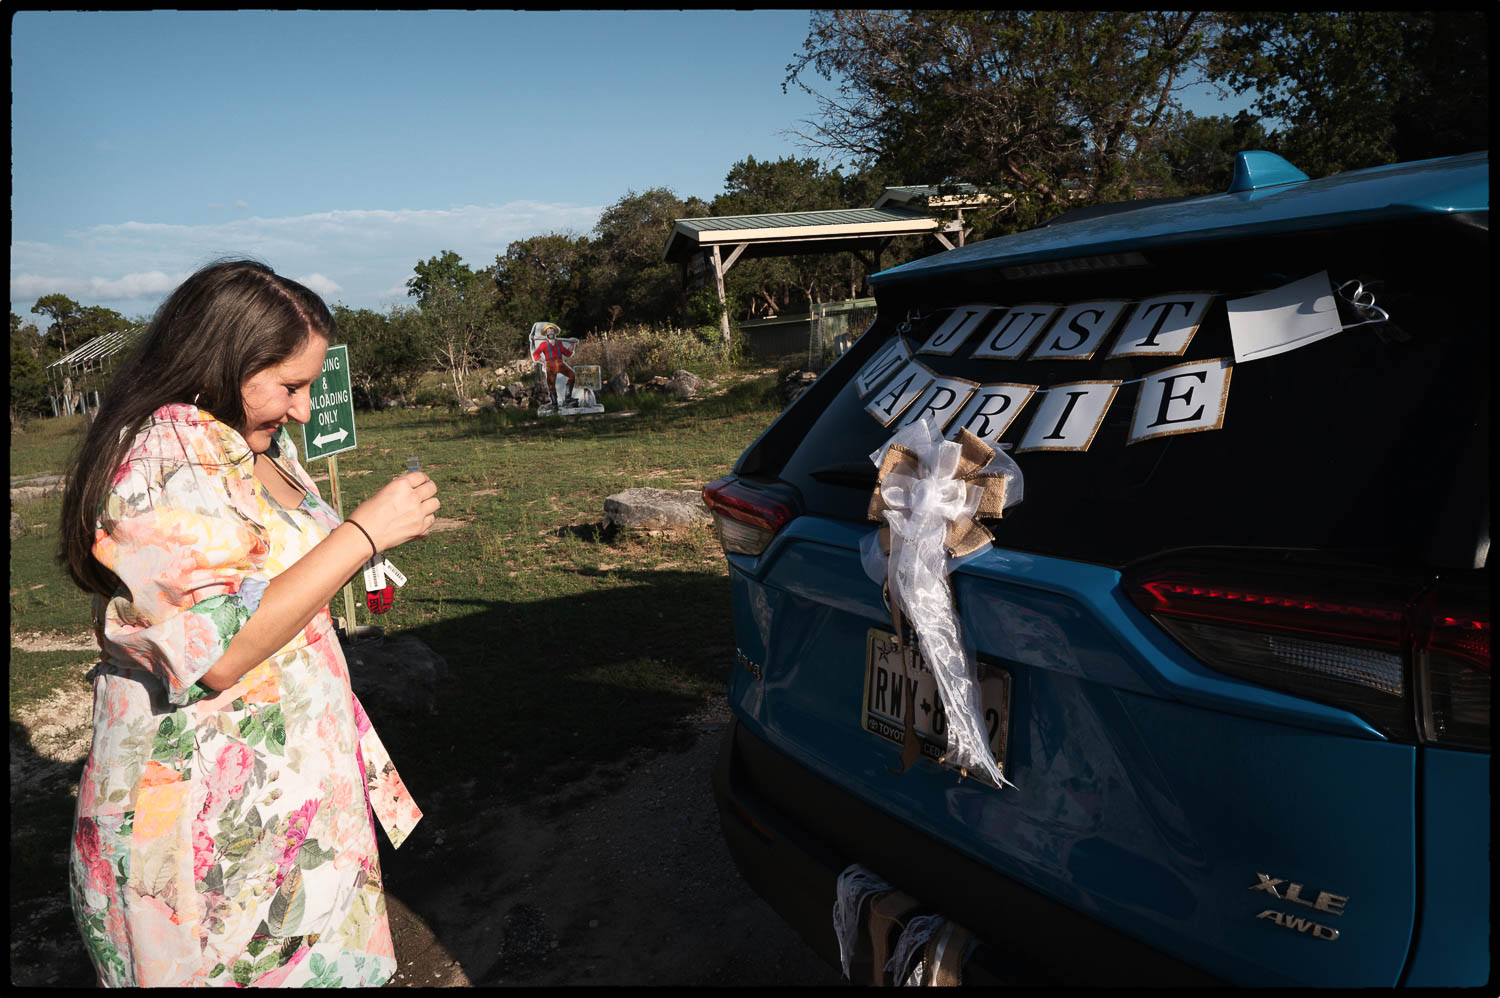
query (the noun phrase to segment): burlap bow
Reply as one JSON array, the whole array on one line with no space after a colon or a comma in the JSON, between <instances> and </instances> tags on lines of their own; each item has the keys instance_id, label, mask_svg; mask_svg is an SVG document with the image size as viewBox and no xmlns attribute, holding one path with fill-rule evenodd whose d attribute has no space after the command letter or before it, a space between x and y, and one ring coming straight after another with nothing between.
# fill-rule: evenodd
<instances>
[{"instance_id":1,"label":"burlap bow","mask_svg":"<svg viewBox=\"0 0 1500 998\"><path fill-rule=\"evenodd\" d=\"M1004 782L984 734L972 657L963 646L948 580L949 560L977 551L995 540L979 517L1001 517L1008 493L1007 473L986 471L996 460L996 451L965 429L950 443L925 419L898 432L872 459L877 464L877 483L868 508L868 517L882 524L878 532L879 553L864 550L866 572L882 585L902 663L904 684L908 684L906 620L912 621L949 711L950 750L940 761L955 755L963 776L972 768L982 770L997 786ZM913 765L921 753L912 706L908 700L900 773ZM997 462L1006 465L1017 487L1020 483L1019 469L1006 456Z\"/></svg>"},{"instance_id":2,"label":"burlap bow","mask_svg":"<svg viewBox=\"0 0 1500 998\"><path fill-rule=\"evenodd\" d=\"M965 428L961 429L955 442L959 447L957 463L951 481L977 487L981 489L976 508L950 520L944 546L949 557L963 557L994 541L993 535L975 517L1000 518L1005 505L1006 477L1002 474L984 472L994 458L995 451ZM880 522L880 542L884 553L890 554L890 529L885 513L891 509L904 509L907 499L899 490L911 489L920 478L920 456L901 444L891 444L877 470L877 483L868 507L868 519ZM887 483L894 494L895 504L888 498Z\"/></svg>"}]
</instances>

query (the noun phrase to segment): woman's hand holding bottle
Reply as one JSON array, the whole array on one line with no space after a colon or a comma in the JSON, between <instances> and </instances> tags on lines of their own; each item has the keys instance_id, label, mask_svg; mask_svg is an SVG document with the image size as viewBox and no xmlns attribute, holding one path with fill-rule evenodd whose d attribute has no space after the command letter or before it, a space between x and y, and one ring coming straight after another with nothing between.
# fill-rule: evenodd
<instances>
[{"instance_id":1,"label":"woman's hand holding bottle","mask_svg":"<svg viewBox=\"0 0 1500 998\"><path fill-rule=\"evenodd\" d=\"M426 536L433 526L440 503L436 496L437 486L424 472L417 471L404 474L383 487L354 510L348 517L366 531L379 552L383 552L412 540Z\"/></svg>"}]
</instances>

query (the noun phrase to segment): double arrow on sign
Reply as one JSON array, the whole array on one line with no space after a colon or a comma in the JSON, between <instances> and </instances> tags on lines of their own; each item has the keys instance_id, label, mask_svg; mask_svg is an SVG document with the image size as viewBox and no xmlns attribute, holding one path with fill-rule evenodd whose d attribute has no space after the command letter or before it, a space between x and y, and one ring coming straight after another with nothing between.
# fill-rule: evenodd
<instances>
[{"instance_id":1,"label":"double arrow on sign","mask_svg":"<svg viewBox=\"0 0 1500 998\"><path fill-rule=\"evenodd\" d=\"M336 433L320 434L313 439L313 446L320 448L331 442L342 442L348 435L347 430L341 427Z\"/></svg>"}]
</instances>

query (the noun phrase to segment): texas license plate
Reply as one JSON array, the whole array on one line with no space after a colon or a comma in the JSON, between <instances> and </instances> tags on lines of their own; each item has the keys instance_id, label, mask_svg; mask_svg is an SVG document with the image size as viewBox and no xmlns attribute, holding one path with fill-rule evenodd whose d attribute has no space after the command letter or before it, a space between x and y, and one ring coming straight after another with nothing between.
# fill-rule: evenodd
<instances>
[{"instance_id":1,"label":"texas license plate","mask_svg":"<svg viewBox=\"0 0 1500 998\"><path fill-rule=\"evenodd\" d=\"M934 673L911 642L905 647L906 667L904 680L902 665L903 649L897 645L891 632L872 627L867 634L867 664L864 691L864 725L870 732L897 744L904 742L906 703L915 702L915 726L923 755L936 760L947 751L947 718ZM1010 673L981 661L978 667L983 720L992 753L1003 772L1010 708Z\"/></svg>"}]
</instances>

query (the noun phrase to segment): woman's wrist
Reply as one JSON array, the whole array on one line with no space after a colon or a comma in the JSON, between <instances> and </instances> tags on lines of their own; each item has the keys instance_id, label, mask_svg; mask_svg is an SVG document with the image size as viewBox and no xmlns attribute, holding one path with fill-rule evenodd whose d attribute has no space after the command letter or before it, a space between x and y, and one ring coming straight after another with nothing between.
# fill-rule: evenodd
<instances>
[{"instance_id":1,"label":"woman's wrist","mask_svg":"<svg viewBox=\"0 0 1500 998\"><path fill-rule=\"evenodd\" d=\"M355 527L364 536L370 547L372 553L371 557L376 557L379 553L378 548L367 530L351 517L345 519L343 522Z\"/></svg>"}]
</instances>

